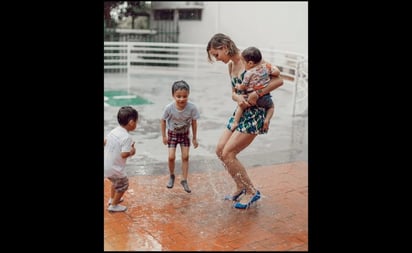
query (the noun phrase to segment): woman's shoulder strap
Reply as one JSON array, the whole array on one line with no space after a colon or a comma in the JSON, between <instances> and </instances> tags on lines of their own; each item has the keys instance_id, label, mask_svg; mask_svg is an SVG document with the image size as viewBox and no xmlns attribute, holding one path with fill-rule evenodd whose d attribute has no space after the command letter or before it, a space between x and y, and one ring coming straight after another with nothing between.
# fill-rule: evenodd
<instances>
[{"instance_id":1,"label":"woman's shoulder strap","mask_svg":"<svg viewBox=\"0 0 412 253\"><path fill-rule=\"evenodd\" d=\"M234 62L230 61L229 60L228 65L229 76L233 76L231 74L231 71L233 63Z\"/></svg>"}]
</instances>

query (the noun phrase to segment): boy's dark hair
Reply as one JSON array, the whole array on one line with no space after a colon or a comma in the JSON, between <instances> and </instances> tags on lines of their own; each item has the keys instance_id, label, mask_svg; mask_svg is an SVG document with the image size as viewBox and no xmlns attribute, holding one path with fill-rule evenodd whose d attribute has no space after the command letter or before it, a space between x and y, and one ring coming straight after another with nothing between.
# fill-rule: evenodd
<instances>
[{"instance_id":1,"label":"boy's dark hair","mask_svg":"<svg viewBox=\"0 0 412 253\"><path fill-rule=\"evenodd\" d=\"M117 116L118 123L122 126L124 126L128 124L130 120L138 121L138 114L137 110L130 106L124 106L119 109Z\"/></svg>"},{"instance_id":2,"label":"boy's dark hair","mask_svg":"<svg viewBox=\"0 0 412 253\"><path fill-rule=\"evenodd\" d=\"M181 81L175 81L172 86L172 95L174 95L175 91L180 90L187 90L189 94L190 92L190 88L188 84L183 80L179 80Z\"/></svg>"},{"instance_id":3,"label":"boy's dark hair","mask_svg":"<svg viewBox=\"0 0 412 253\"><path fill-rule=\"evenodd\" d=\"M251 61L255 63L259 63L262 59L262 55L259 49L255 47L249 47L245 49L244 49L241 54L242 56L246 61L246 62Z\"/></svg>"}]
</instances>

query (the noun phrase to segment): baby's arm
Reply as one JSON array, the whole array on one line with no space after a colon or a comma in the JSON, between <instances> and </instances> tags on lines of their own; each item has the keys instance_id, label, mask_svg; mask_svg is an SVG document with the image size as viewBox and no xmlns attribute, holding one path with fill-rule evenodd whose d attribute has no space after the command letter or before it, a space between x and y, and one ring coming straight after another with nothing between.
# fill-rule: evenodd
<instances>
[{"instance_id":1,"label":"baby's arm","mask_svg":"<svg viewBox=\"0 0 412 253\"><path fill-rule=\"evenodd\" d=\"M246 85L242 83L240 84L236 84L235 86L236 90L246 90Z\"/></svg>"},{"instance_id":2,"label":"baby's arm","mask_svg":"<svg viewBox=\"0 0 412 253\"><path fill-rule=\"evenodd\" d=\"M280 72L279 68L273 65L268 64L271 66L271 67L269 71L271 77L272 76L276 77L280 76Z\"/></svg>"},{"instance_id":3,"label":"baby's arm","mask_svg":"<svg viewBox=\"0 0 412 253\"><path fill-rule=\"evenodd\" d=\"M270 76L276 77L280 76L280 71L278 67L274 65L271 64L271 63L264 61L265 66Z\"/></svg>"},{"instance_id":4,"label":"baby's arm","mask_svg":"<svg viewBox=\"0 0 412 253\"><path fill-rule=\"evenodd\" d=\"M251 79L251 73L248 71L244 74L242 82L240 84L236 84L237 91L238 90L243 90L241 91L247 90L249 84Z\"/></svg>"}]
</instances>

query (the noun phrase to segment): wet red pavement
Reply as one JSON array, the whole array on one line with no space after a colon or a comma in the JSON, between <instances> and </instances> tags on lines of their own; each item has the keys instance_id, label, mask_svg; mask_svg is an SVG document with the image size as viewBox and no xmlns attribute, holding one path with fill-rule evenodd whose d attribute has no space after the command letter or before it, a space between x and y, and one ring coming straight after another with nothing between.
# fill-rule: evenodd
<instances>
[{"instance_id":1,"label":"wet red pavement","mask_svg":"<svg viewBox=\"0 0 412 253\"><path fill-rule=\"evenodd\" d=\"M114 213L107 211L107 203L110 193L110 182L105 179L104 186L104 251L308 251L308 166L307 161L248 168L248 172L256 187L260 190L262 197L255 205L246 210L233 209L231 201L223 200L224 195L231 193L234 189L232 180L225 170L189 173L188 181L192 192L187 194L180 185L181 175L181 169L176 167L176 177L174 189L167 189L168 174L156 175L142 175L130 177L130 186L124 197L123 205L127 206L128 210L124 212Z\"/></svg>"}]
</instances>

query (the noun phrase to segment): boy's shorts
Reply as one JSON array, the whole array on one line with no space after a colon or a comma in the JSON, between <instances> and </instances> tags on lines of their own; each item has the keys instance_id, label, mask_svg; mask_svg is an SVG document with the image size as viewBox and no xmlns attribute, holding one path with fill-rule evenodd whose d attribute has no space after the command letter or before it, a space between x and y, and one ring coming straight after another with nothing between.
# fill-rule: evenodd
<instances>
[{"instance_id":1,"label":"boy's shorts","mask_svg":"<svg viewBox=\"0 0 412 253\"><path fill-rule=\"evenodd\" d=\"M124 192L128 189L129 183L128 177L124 177L120 178L116 177L117 178L112 177L108 177L108 178L112 183L117 193L118 192Z\"/></svg>"},{"instance_id":2,"label":"boy's shorts","mask_svg":"<svg viewBox=\"0 0 412 253\"><path fill-rule=\"evenodd\" d=\"M169 130L168 131L168 147L171 148L176 148L177 144L180 144L181 146L185 146L189 147L190 145L189 132L177 133L173 131Z\"/></svg>"}]
</instances>

